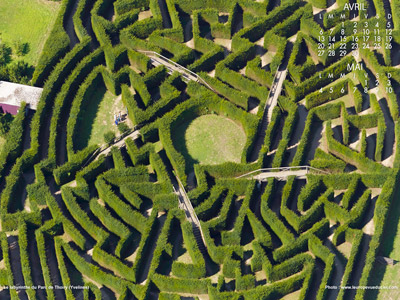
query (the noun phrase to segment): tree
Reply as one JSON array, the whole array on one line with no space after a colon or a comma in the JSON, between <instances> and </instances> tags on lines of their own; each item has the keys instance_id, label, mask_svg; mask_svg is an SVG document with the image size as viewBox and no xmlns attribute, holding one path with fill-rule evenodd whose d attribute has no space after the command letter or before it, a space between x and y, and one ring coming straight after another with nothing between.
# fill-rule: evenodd
<instances>
[{"instance_id":1,"label":"tree","mask_svg":"<svg viewBox=\"0 0 400 300\"><path fill-rule=\"evenodd\" d=\"M118 129L121 132L119 133L123 133L129 130L129 126L125 123L122 122L117 125Z\"/></svg>"},{"instance_id":2,"label":"tree","mask_svg":"<svg viewBox=\"0 0 400 300\"><path fill-rule=\"evenodd\" d=\"M105 133L104 136L104 140L107 144L111 144L114 141L115 137L115 133L111 131L109 131Z\"/></svg>"},{"instance_id":3,"label":"tree","mask_svg":"<svg viewBox=\"0 0 400 300\"><path fill-rule=\"evenodd\" d=\"M11 61L11 55L12 51L10 47L5 44L0 42L0 66L3 66L7 64Z\"/></svg>"},{"instance_id":4,"label":"tree","mask_svg":"<svg viewBox=\"0 0 400 300\"><path fill-rule=\"evenodd\" d=\"M11 123L13 119L13 117L8 113L4 114L0 114L0 136L5 137L5 136L8 132L10 128Z\"/></svg>"},{"instance_id":5,"label":"tree","mask_svg":"<svg viewBox=\"0 0 400 300\"><path fill-rule=\"evenodd\" d=\"M26 62L22 61L18 61L13 63L8 67L8 73L10 81L19 83L23 83L25 84L29 82L29 77L31 72L31 68Z\"/></svg>"},{"instance_id":6,"label":"tree","mask_svg":"<svg viewBox=\"0 0 400 300\"><path fill-rule=\"evenodd\" d=\"M18 41L14 41L13 46L15 53L18 56L23 56L29 52L29 44L23 42L19 40Z\"/></svg>"}]
</instances>

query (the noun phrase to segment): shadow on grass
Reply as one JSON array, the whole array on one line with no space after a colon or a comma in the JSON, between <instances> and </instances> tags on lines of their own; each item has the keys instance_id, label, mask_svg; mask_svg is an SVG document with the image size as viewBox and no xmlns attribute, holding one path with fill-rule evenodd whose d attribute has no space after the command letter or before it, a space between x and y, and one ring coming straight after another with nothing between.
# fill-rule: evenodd
<instances>
[{"instance_id":1,"label":"shadow on grass","mask_svg":"<svg viewBox=\"0 0 400 300\"><path fill-rule=\"evenodd\" d=\"M200 162L199 161L195 159L189 154L186 140L185 135L186 132L188 128L194 120L190 120L192 121L188 121L176 126L172 135L172 138L173 144L176 150L184 156L186 164L186 167L185 171L187 175L188 174L194 170L194 164L198 164Z\"/></svg>"},{"instance_id":2,"label":"shadow on grass","mask_svg":"<svg viewBox=\"0 0 400 300\"><path fill-rule=\"evenodd\" d=\"M94 122L100 106L100 104L104 97L107 90L104 85L100 85L97 90L93 93L91 98L83 104L77 118L77 130L78 134L76 134L75 146L76 150L81 150L87 147L90 139L93 128Z\"/></svg>"}]
</instances>

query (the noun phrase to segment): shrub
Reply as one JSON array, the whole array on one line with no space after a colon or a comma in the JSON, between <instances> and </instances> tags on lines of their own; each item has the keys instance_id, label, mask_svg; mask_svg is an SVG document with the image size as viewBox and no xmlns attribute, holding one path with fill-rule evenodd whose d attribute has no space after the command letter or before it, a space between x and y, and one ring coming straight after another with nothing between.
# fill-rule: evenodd
<instances>
[{"instance_id":1,"label":"shrub","mask_svg":"<svg viewBox=\"0 0 400 300\"><path fill-rule=\"evenodd\" d=\"M104 135L104 140L106 144L112 144L116 136L114 132L112 131L107 131Z\"/></svg>"}]
</instances>

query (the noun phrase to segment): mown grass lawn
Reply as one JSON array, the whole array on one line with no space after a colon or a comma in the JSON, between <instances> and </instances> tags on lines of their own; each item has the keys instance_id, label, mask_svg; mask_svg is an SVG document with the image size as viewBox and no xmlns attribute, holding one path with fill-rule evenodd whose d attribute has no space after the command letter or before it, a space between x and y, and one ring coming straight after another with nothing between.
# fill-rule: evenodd
<instances>
[{"instance_id":1,"label":"mown grass lawn","mask_svg":"<svg viewBox=\"0 0 400 300\"><path fill-rule=\"evenodd\" d=\"M60 6L60 2L49 1L45 0L0 0L0 39L12 47L14 41L28 42L30 50L26 55L22 57L25 61L33 65L37 63L42 49L55 21Z\"/></svg>"},{"instance_id":2,"label":"mown grass lawn","mask_svg":"<svg viewBox=\"0 0 400 300\"><path fill-rule=\"evenodd\" d=\"M226 162L240 162L242 153L246 140L246 136L242 127L233 121L225 117L211 114L201 116L191 121L182 125L172 134L177 150L181 152L189 162L205 164L218 164Z\"/></svg>"}]
</instances>

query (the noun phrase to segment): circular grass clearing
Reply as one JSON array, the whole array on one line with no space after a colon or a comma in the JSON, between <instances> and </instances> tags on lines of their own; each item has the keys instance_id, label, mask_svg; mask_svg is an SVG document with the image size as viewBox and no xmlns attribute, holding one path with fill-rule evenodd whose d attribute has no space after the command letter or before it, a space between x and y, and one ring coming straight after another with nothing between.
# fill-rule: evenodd
<instances>
[{"instance_id":1,"label":"circular grass clearing","mask_svg":"<svg viewBox=\"0 0 400 300\"><path fill-rule=\"evenodd\" d=\"M230 119L221 116L209 114L201 116L189 122L182 125L176 130L175 134L177 150L181 152L185 157L194 163L209 164L218 164L226 162L240 162L242 153L246 140L246 136L242 127Z\"/></svg>"}]
</instances>

